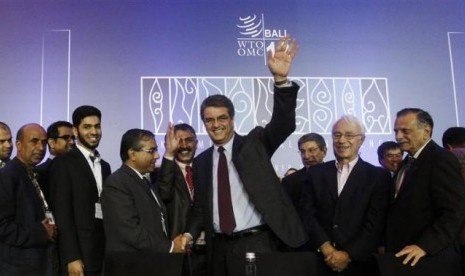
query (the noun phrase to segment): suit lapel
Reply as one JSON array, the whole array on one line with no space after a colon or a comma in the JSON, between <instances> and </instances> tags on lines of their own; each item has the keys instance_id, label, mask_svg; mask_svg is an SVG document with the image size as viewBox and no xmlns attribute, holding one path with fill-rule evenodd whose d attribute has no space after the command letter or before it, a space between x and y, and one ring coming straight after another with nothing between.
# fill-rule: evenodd
<instances>
[{"instance_id":1,"label":"suit lapel","mask_svg":"<svg viewBox=\"0 0 465 276\"><path fill-rule=\"evenodd\" d=\"M325 170L326 174L327 184L329 188L329 192L331 197L334 201L337 201L338 197L338 193L337 170L335 163L335 161L329 163L329 166L331 166L331 170Z\"/></svg>"},{"instance_id":2,"label":"suit lapel","mask_svg":"<svg viewBox=\"0 0 465 276\"><path fill-rule=\"evenodd\" d=\"M76 165L79 167L78 170L84 172L85 176L85 177L89 179L89 181L82 181L82 183L90 184L92 186L91 188L97 196L98 198L98 192L97 183L94 175L91 168L88 163L86 158L80 150L76 147L71 151L72 156L74 157L76 161Z\"/></svg>"},{"instance_id":3,"label":"suit lapel","mask_svg":"<svg viewBox=\"0 0 465 276\"><path fill-rule=\"evenodd\" d=\"M190 201L190 193L187 186L188 185L185 178L183 173L179 165L176 164L175 169L175 177L176 185L179 185L185 198L188 198Z\"/></svg>"}]
</instances>

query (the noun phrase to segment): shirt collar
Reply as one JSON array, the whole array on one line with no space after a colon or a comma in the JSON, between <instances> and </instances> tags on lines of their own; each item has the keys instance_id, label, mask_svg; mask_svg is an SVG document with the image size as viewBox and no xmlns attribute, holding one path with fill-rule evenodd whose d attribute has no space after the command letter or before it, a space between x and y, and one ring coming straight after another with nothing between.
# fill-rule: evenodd
<instances>
[{"instance_id":1,"label":"shirt collar","mask_svg":"<svg viewBox=\"0 0 465 276\"><path fill-rule=\"evenodd\" d=\"M357 154L357 156L354 160L350 161L347 165L350 172L351 170L355 165L358 161L359 160L359 156ZM338 162L337 158L335 161L335 165L339 172L340 171L342 170L342 164Z\"/></svg>"},{"instance_id":2,"label":"shirt collar","mask_svg":"<svg viewBox=\"0 0 465 276\"><path fill-rule=\"evenodd\" d=\"M423 150L426 146L431 140L431 138L415 153L412 157L416 159L417 159Z\"/></svg>"},{"instance_id":3,"label":"shirt collar","mask_svg":"<svg viewBox=\"0 0 465 276\"><path fill-rule=\"evenodd\" d=\"M234 133L232 137L226 144L222 145L222 146L225 150L227 152L231 153L232 151L233 143L235 135ZM215 145L214 144L214 148L215 152L218 152L218 148L221 146Z\"/></svg>"}]
</instances>

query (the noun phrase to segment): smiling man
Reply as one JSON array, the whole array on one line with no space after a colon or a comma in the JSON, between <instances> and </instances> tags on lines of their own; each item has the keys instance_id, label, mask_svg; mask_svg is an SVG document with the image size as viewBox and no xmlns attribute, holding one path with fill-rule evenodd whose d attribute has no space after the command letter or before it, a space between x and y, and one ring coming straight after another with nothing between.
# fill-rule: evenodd
<instances>
[{"instance_id":1,"label":"smiling man","mask_svg":"<svg viewBox=\"0 0 465 276\"><path fill-rule=\"evenodd\" d=\"M102 137L101 120L101 112L94 106L80 106L73 113L73 132L77 139L76 147L66 154L56 157L52 165L50 173L51 195L57 224L59 231L59 255L63 272L71 275L100 274L102 270L105 242L100 201L100 194L102 190L102 183L110 173L110 165L102 159L96 150Z\"/></svg>"},{"instance_id":2,"label":"smiling man","mask_svg":"<svg viewBox=\"0 0 465 276\"><path fill-rule=\"evenodd\" d=\"M402 150L408 153L396 177L387 219L385 243L387 252L393 253L402 260L403 264L413 266L424 260L432 260L429 275L461 275L457 247L457 238L465 219L465 187L458 160L452 153L442 148L431 139L433 128L433 120L429 113L419 108L407 108L398 112L394 126L396 140Z\"/></svg>"},{"instance_id":3,"label":"smiling man","mask_svg":"<svg viewBox=\"0 0 465 276\"><path fill-rule=\"evenodd\" d=\"M201 104L200 115L213 145L194 159L194 180L196 184L195 201L191 218L185 236L186 241L197 238L202 230L206 231L207 256L210 275L228 275L226 257L230 254L245 254L245 252L269 252L276 251L276 236L292 248L302 245L307 239L305 232L290 199L285 193L271 162L271 157L277 149L295 129L295 113L297 93L299 89L297 84L288 80L287 76L298 47L295 40L285 37L278 42L275 53L268 52L268 67L274 78L274 98L273 113L268 124L263 127L257 126L244 137L234 131L235 120L233 103L227 96L218 94L207 97Z\"/></svg>"},{"instance_id":4,"label":"smiling man","mask_svg":"<svg viewBox=\"0 0 465 276\"><path fill-rule=\"evenodd\" d=\"M106 249L107 253L122 251L129 252L148 250L161 253L182 252L180 235L172 241L168 235L166 221L166 209L158 193L144 175L154 172L156 162L159 157L157 144L153 132L141 129L130 129L121 138L120 155L123 165L106 179L102 195L102 204L104 215L104 221L106 237Z\"/></svg>"},{"instance_id":5,"label":"smiling man","mask_svg":"<svg viewBox=\"0 0 465 276\"><path fill-rule=\"evenodd\" d=\"M10 159L12 153L13 147L13 145L11 131L9 127L6 123L2 122L0 122L0 168L3 168Z\"/></svg>"},{"instance_id":6,"label":"smiling man","mask_svg":"<svg viewBox=\"0 0 465 276\"><path fill-rule=\"evenodd\" d=\"M310 239L309 246L318 256L319 275L331 275L335 272L345 271L344 275L363 276L371 276L378 275L376 261L373 256L379 246L383 234L385 214L387 208L388 192L390 177L389 173L385 170L363 161L359 155L359 151L365 139L364 127L355 116L345 115L335 122L332 129L333 147L336 160L310 167L308 171L308 182L304 184L300 205L301 217Z\"/></svg>"},{"instance_id":7,"label":"smiling man","mask_svg":"<svg viewBox=\"0 0 465 276\"><path fill-rule=\"evenodd\" d=\"M304 167L293 174L287 176L282 179L282 184L288 194L291 198L296 208L299 208L299 204L302 192L302 187L306 181L307 174L306 173L309 167L319 164L323 162L326 155L327 150L326 143L324 139L320 134L316 133L307 133L299 138L298 143L299 152L301 159L302 163Z\"/></svg>"}]
</instances>

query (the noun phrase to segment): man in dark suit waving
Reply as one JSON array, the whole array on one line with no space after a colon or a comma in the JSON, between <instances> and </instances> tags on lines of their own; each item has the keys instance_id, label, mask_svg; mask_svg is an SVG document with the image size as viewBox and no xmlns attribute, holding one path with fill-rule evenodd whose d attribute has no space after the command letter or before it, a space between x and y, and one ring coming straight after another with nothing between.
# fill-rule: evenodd
<instances>
[{"instance_id":1,"label":"man in dark suit waving","mask_svg":"<svg viewBox=\"0 0 465 276\"><path fill-rule=\"evenodd\" d=\"M404 259L402 263L414 266L423 259L428 260L435 260L441 264L436 271L430 271L432 275L459 275L458 253L456 249L456 241L465 219L465 188L458 161L453 154L437 145L431 138L433 130L433 119L426 111L416 108L407 108L398 112L394 127L397 142L402 150L408 153L396 177L391 198L387 221L385 242L387 252L396 253L396 257ZM443 269L451 269L448 273Z\"/></svg>"},{"instance_id":2,"label":"man in dark suit waving","mask_svg":"<svg viewBox=\"0 0 465 276\"><path fill-rule=\"evenodd\" d=\"M362 160L359 155L359 150L363 143L365 138L364 128L358 119L353 116L346 115L340 118L333 126L332 133L334 153L336 160L313 166L308 171L308 182L304 185L300 205L301 216L310 239L309 244L312 251L319 252L318 267L319 275L332 275L338 272L344 272L343 275L358 276L373 276L377 275L376 261L374 255L381 244L384 226L385 215L387 207L390 178L388 171L374 166Z\"/></svg>"},{"instance_id":3,"label":"man in dark suit waving","mask_svg":"<svg viewBox=\"0 0 465 276\"><path fill-rule=\"evenodd\" d=\"M100 196L103 181L111 173L110 165L101 158L96 149L99 144L102 135L101 122L101 112L95 106L80 106L72 114L73 126L73 131L78 140L75 148L66 154L57 157L53 162L50 173L51 194L56 221L59 231L58 241L60 262L63 270L71 275L97 275L101 274L103 262L105 242L100 201Z\"/></svg>"},{"instance_id":4,"label":"man in dark suit waving","mask_svg":"<svg viewBox=\"0 0 465 276\"><path fill-rule=\"evenodd\" d=\"M242 254L249 251L256 252L268 252L276 250L275 236L291 247L298 247L308 239L291 201L283 189L270 160L276 150L295 129L295 113L297 92L299 87L294 83L287 80L287 76L298 47L296 42L287 37L280 40L274 54L268 53L268 66L274 77L275 84L273 113L270 122L264 127L257 127L243 137L234 132L234 105L225 95L211 95L202 102L200 114L206 129L214 145L199 155L194 161L194 182L197 186L192 216L184 236L186 242L196 238L202 230L206 230L207 256L211 275L228 275L226 269L226 255L231 254Z\"/></svg>"}]
</instances>

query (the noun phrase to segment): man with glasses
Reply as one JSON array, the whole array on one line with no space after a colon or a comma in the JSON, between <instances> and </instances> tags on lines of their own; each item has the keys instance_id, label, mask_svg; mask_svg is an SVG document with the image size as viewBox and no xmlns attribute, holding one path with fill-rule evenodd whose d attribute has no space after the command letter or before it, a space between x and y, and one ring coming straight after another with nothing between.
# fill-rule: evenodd
<instances>
[{"instance_id":1,"label":"man with glasses","mask_svg":"<svg viewBox=\"0 0 465 276\"><path fill-rule=\"evenodd\" d=\"M49 185L49 173L51 164L55 157L64 154L68 152L72 149L75 144L75 137L73 133L73 128L72 124L66 121L58 121L51 124L47 129L47 141L49 152L49 156L46 161L36 167L39 174L39 183L41 187L48 202L50 202Z\"/></svg>"},{"instance_id":2,"label":"man with glasses","mask_svg":"<svg viewBox=\"0 0 465 276\"><path fill-rule=\"evenodd\" d=\"M146 250L151 252L166 253L184 252L181 248L181 234L174 237L169 237L166 208L158 192L146 176L155 170L155 163L159 159L158 148L154 135L150 131L139 129L130 129L122 137L120 149L120 155L123 165L106 179L102 195L102 203L106 240L106 252L111 253L120 251L131 252ZM173 156L173 148L167 145L167 154ZM170 124L167 135L174 136L173 128Z\"/></svg>"},{"instance_id":3,"label":"man with glasses","mask_svg":"<svg viewBox=\"0 0 465 276\"><path fill-rule=\"evenodd\" d=\"M77 275L100 275L102 271L105 244L100 197L103 182L111 172L110 165L101 158L97 150L102 135L101 120L101 112L96 107L84 105L76 108L72 115L73 127L73 133L77 138L76 146L69 153L57 156L51 166L50 177L50 190L56 222L59 230L58 245L58 250L62 268L64 274Z\"/></svg>"},{"instance_id":4,"label":"man with glasses","mask_svg":"<svg viewBox=\"0 0 465 276\"><path fill-rule=\"evenodd\" d=\"M320 134L314 133L308 133L299 138L298 143L299 153L304 167L296 172L290 175L283 178L282 181L283 186L291 198L295 206L298 207L300 200L302 189L303 184L306 180L306 172L309 167L322 163L326 155L327 150L326 143L324 139Z\"/></svg>"},{"instance_id":5,"label":"man with glasses","mask_svg":"<svg viewBox=\"0 0 465 276\"><path fill-rule=\"evenodd\" d=\"M364 127L355 116L345 115L335 122L332 129L333 148L336 159L317 166L312 166L308 171L308 182L304 184L300 206L302 220L310 238L309 243L311 250L317 252L318 275L332 275L336 272L345 271L344 275L369 276L378 275L376 261L373 256L381 242L384 226L385 213L387 206L390 175L386 170L372 165L362 160L359 155L359 151L365 139Z\"/></svg>"}]
</instances>

